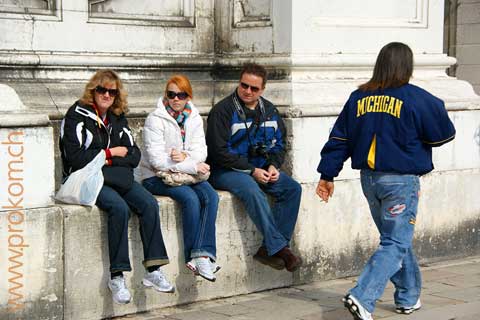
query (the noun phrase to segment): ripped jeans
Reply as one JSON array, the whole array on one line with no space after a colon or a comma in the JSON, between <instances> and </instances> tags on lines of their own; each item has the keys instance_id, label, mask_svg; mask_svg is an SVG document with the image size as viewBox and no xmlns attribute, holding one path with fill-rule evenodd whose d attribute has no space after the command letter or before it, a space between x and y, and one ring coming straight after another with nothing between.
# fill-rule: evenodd
<instances>
[{"instance_id":1,"label":"ripped jeans","mask_svg":"<svg viewBox=\"0 0 480 320\"><path fill-rule=\"evenodd\" d=\"M395 285L394 301L397 306L409 307L414 306L419 298L421 289L421 275L415 255L412 249L412 241L416 219L419 192L420 186L418 177L414 175L406 175L376 172L368 170L361 170L361 177L362 190L369 203L371 214L380 234L380 246L370 258L359 278L356 286L350 291L369 312L373 313L376 300L381 297L389 280Z\"/></svg>"}]
</instances>

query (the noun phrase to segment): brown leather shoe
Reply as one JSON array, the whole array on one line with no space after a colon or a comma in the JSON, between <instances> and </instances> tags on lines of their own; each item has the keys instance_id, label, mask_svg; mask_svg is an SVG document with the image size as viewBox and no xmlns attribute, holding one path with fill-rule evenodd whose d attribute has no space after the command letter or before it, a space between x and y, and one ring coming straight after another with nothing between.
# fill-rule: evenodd
<instances>
[{"instance_id":1,"label":"brown leather shoe","mask_svg":"<svg viewBox=\"0 0 480 320\"><path fill-rule=\"evenodd\" d=\"M253 257L254 259L263 264L271 267L278 270L281 270L285 268L285 264L284 260L279 257L275 256L269 256L267 250L264 246L261 246Z\"/></svg>"},{"instance_id":2,"label":"brown leather shoe","mask_svg":"<svg viewBox=\"0 0 480 320\"><path fill-rule=\"evenodd\" d=\"M273 255L281 258L285 262L285 266L288 271L293 272L297 270L302 264L302 259L298 256L297 256L291 251L289 247L285 247Z\"/></svg>"}]
</instances>

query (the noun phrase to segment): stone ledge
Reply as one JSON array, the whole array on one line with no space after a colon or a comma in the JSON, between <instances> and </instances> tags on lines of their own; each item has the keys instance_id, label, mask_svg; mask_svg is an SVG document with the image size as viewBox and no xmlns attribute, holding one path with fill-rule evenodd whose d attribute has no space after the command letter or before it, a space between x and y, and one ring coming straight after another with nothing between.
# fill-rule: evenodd
<instances>
[{"instance_id":1,"label":"stone ledge","mask_svg":"<svg viewBox=\"0 0 480 320\"><path fill-rule=\"evenodd\" d=\"M178 205L169 198L159 196L161 226L171 263L163 268L177 289L176 294L159 294L140 285L145 270L141 264L143 256L137 218L133 215L129 229L130 256L134 270L127 274L127 282L133 296L133 302L125 306L113 305L106 283L109 273L106 217L99 209L70 205L57 205L53 207L25 210L25 242L29 244L22 271L26 275L23 288L25 307L20 313L8 313L6 303L10 297L0 292L0 318L11 320L19 318L40 319L90 320L139 312L152 309L226 297L320 280L356 275L378 243L378 234L369 215L367 203L363 197L358 179L337 181L335 195L328 204L321 203L315 195L315 183L303 183L302 203L292 245L304 258L304 267L294 274L273 270L254 261L252 257L261 242L261 236L247 216L241 203L227 192L219 191L220 201L217 222L217 243L218 261L222 268L214 284L194 276L184 266L181 220ZM480 199L475 191L480 189L480 169L470 169L441 172L434 171L422 179L422 187L414 246L420 261L427 262L471 255L480 254ZM8 211L0 212L0 240L8 238ZM8 256L0 260L0 270L8 270Z\"/></svg>"},{"instance_id":2,"label":"stone ledge","mask_svg":"<svg viewBox=\"0 0 480 320\"><path fill-rule=\"evenodd\" d=\"M46 207L46 208L0 211L0 243L2 243L0 253L0 271L2 275L0 282L0 319L5 320L28 319L63 319L63 298L64 294L63 285L63 232L62 211L57 207Z\"/></svg>"},{"instance_id":3,"label":"stone ledge","mask_svg":"<svg viewBox=\"0 0 480 320\"><path fill-rule=\"evenodd\" d=\"M136 216L132 217L129 228L130 255L133 271L127 274L127 284L132 293L133 301L125 306L113 305L106 283L109 271L106 218L96 207L89 209L79 206L61 205L64 216L65 307L64 319L88 320L120 315L191 302L241 294L289 285L293 283L292 274L285 271L276 271L253 261L252 257L261 243L261 236L245 213L241 204L226 192L219 192L220 200L217 221L217 241L218 263L222 266L216 282L212 283L195 276L184 266L182 228L178 205L167 197L158 197L161 208L160 213L162 232L171 263L162 268L176 287L176 292L172 294L157 293L151 289L145 289L141 283L145 271L141 263L143 256L142 246Z\"/></svg>"}]
</instances>

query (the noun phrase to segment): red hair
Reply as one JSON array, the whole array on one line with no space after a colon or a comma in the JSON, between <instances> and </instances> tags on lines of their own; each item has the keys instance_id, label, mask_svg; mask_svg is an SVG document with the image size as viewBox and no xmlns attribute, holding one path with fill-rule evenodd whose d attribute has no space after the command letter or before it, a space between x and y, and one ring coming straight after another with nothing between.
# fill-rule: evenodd
<instances>
[{"instance_id":1,"label":"red hair","mask_svg":"<svg viewBox=\"0 0 480 320\"><path fill-rule=\"evenodd\" d=\"M166 95L168 90L168 86L173 83L174 84L182 91L187 93L191 100L193 98L193 94L191 85L189 80L187 76L179 74L180 75L175 75L170 78L167 83L165 89L165 97Z\"/></svg>"}]
</instances>

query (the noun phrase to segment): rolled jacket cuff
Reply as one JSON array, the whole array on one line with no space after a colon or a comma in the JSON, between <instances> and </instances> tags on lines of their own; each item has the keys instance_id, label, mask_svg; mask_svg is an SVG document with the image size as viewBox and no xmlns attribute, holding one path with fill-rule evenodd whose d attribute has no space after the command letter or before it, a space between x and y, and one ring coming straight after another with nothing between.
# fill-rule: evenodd
<instances>
[{"instance_id":1,"label":"rolled jacket cuff","mask_svg":"<svg viewBox=\"0 0 480 320\"><path fill-rule=\"evenodd\" d=\"M330 181L328 182L333 182L334 180L334 178L326 175L325 174L321 174L321 180Z\"/></svg>"}]
</instances>

